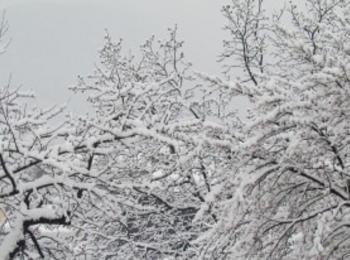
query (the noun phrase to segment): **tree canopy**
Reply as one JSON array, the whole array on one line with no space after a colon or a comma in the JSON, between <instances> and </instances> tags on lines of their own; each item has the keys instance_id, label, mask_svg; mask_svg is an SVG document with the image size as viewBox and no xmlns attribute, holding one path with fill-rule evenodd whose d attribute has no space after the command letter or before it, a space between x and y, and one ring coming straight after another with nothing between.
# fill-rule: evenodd
<instances>
[{"instance_id":1,"label":"tree canopy","mask_svg":"<svg viewBox=\"0 0 350 260\"><path fill-rule=\"evenodd\" d=\"M183 52L183 42L177 38L177 27L168 29L168 38L163 41L151 36L134 55L123 51L123 40L115 41L107 32L103 48L99 52L99 63L90 75L78 78L71 91L87 94L93 112L89 116L74 115L59 106L44 109L33 106L32 94L7 85L0 89L0 259L345 259L350 258L349 212L350 200L349 148L350 80L350 2L346 0L305 0L303 4L290 3L277 13L270 15L263 0L233 0L222 8L227 34L219 60L224 70L221 75L210 75L195 70ZM7 25L4 19L0 31L0 38L6 47L5 35ZM246 99L246 107L237 109L236 98ZM240 115L243 109L248 116Z\"/></svg>"}]
</instances>

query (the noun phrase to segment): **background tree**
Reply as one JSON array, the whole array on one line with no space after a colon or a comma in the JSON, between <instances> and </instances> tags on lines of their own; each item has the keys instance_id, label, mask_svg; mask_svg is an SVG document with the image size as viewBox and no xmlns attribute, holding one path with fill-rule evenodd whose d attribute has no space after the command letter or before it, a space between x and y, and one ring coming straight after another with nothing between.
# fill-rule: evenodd
<instances>
[{"instance_id":1,"label":"background tree","mask_svg":"<svg viewBox=\"0 0 350 260\"><path fill-rule=\"evenodd\" d=\"M85 139L110 138L114 143L104 142L108 152L103 156L92 148L91 153L97 168L106 169L100 176L105 182L104 189L120 198L118 202L114 197L114 204L118 211L120 222L124 224L118 231L114 230L112 234L124 234L128 239L119 243L111 252L111 256L131 258L163 258L167 256L185 258L197 256L197 246L191 242L198 237L199 232L217 221L215 206L212 202L218 189L224 181L220 176L221 171L228 171L233 137L229 125L218 111L218 103L208 91L194 79L190 64L185 62L181 43L176 39L177 29L169 29L170 37L164 41L157 41L152 36L141 48L141 54L139 60L132 56L124 56L122 52L122 41L114 43L107 34L105 46L100 52L101 63L92 76L82 80L73 90L90 93L89 100L96 109L96 117L87 123L89 130ZM111 218L105 218L103 226L110 226Z\"/></svg>"},{"instance_id":2,"label":"background tree","mask_svg":"<svg viewBox=\"0 0 350 260\"><path fill-rule=\"evenodd\" d=\"M3 149L0 158L2 169L0 192L1 206L8 220L2 227L0 241L0 259L29 258L69 259L102 258L118 258L133 259L174 257L191 258L198 254L198 247L192 241L197 238L199 233L217 221L216 206L213 202L217 192L224 182L220 175L229 168L233 136L231 132L232 123L227 123L224 111L224 104L217 101L212 93L196 82L189 64L185 62L181 48L183 43L176 39L177 28L169 30L169 40L157 41L153 36L141 46L139 59L122 53L122 41L115 43L107 34L105 44L99 53L101 62L94 73L86 79L81 78L74 91L87 92L95 113L92 117L63 116L64 120L57 126L50 121L63 113L62 108L55 107L44 110L25 105L22 99L31 97L7 86L3 89L1 103Z\"/></svg>"}]
</instances>

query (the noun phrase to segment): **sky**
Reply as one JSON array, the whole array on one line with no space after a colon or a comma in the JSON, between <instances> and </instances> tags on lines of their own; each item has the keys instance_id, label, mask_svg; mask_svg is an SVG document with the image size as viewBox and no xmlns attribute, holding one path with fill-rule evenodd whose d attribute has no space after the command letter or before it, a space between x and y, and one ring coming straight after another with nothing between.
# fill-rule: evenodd
<instances>
[{"instance_id":1,"label":"sky","mask_svg":"<svg viewBox=\"0 0 350 260\"><path fill-rule=\"evenodd\" d=\"M221 50L222 42L226 34L222 29L225 21L220 12L221 7L230 1L224 0L59 0L0 0L0 9L6 10L6 17L10 27L7 35L11 42L6 52L0 56L0 83L4 84L11 74L12 84L19 86L26 90L32 90L36 93L39 104L45 106L67 102L70 109L76 112L83 112L86 108L81 96L74 96L67 88L75 84L78 75L85 76L92 72L97 59L97 52L102 46L106 28L115 40L123 37L125 50L137 50L138 46L153 34L164 39L168 27L178 24L180 38L185 40L185 53L188 60L192 62L197 70L211 74L220 73L220 66L215 62Z\"/></svg>"}]
</instances>

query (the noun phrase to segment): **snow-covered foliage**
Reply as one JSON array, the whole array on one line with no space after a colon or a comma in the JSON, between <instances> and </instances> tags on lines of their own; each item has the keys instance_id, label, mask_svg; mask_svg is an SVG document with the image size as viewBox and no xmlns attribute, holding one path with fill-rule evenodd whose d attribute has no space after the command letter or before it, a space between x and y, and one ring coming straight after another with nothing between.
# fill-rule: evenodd
<instances>
[{"instance_id":1,"label":"snow-covered foliage","mask_svg":"<svg viewBox=\"0 0 350 260\"><path fill-rule=\"evenodd\" d=\"M225 182L223 178L231 168L231 152L238 139L230 132L237 127L226 119L234 113L227 107L229 96L225 96L226 102L218 103L216 99L217 95L196 80L191 71L191 65L185 61L181 42L176 39L177 28L169 30L169 38L160 42L152 37L142 46L136 57L124 54L121 41L115 43L107 33L104 46L100 51L100 63L92 75L79 80L73 91L88 93L88 99L95 111L92 117L66 116L60 125L54 126L49 120L64 113L59 107L45 110L27 109L20 100L21 92L5 88L1 96L2 136L2 150L0 158L2 169L0 192L1 210L6 214L6 223L2 226L1 235L0 259L23 257L37 259L41 257L62 259L161 259L168 257L190 258L198 255L198 245L193 242L203 230L207 230L218 221L216 214L217 206L214 202Z\"/></svg>"},{"instance_id":2,"label":"snow-covered foliage","mask_svg":"<svg viewBox=\"0 0 350 260\"><path fill-rule=\"evenodd\" d=\"M101 64L97 68L93 75L85 79L81 78L74 90L89 93L88 99L95 109L95 117L84 122L86 130L84 139L94 145L97 139L100 144L90 146L90 153L94 161L92 168L105 183L101 185L108 196L106 200L115 212L112 216L106 217L105 212L101 214L101 225L95 231L101 230L101 226L108 227L106 241L111 244L102 243L104 253L109 247L115 258L146 259L161 259L167 256L171 257L190 258L197 255L197 248L192 242L200 232L217 221L214 202L215 190L222 186L224 173L228 171L232 146L237 142L231 133L232 126L224 120L224 110L219 114L214 109L217 102L205 87L197 82L191 72L191 65L185 61L181 42L176 39L177 29L169 29L169 38L158 42L153 36L141 46L139 56L125 55L122 50L122 41L115 43L107 34L105 46L100 51ZM94 251L97 258L101 251ZM117 240L112 236L123 237ZM91 244L97 239L92 237ZM219 106L225 108L224 103Z\"/></svg>"},{"instance_id":3,"label":"snow-covered foliage","mask_svg":"<svg viewBox=\"0 0 350 260\"><path fill-rule=\"evenodd\" d=\"M349 221L350 176L347 171L350 165L349 156L349 62L350 22L348 18L350 10L349 1L326 0L307 0L299 7L292 3L280 14L269 19L263 15L262 1L233 1L232 6L226 6L223 11L228 21L226 28L230 32L232 39L241 39L241 46L235 41L226 42L224 54L226 62L231 57L227 52L235 53L251 47L250 51L242 52L241 67L247 74L247 81L236 84L236 93L250 98L252 108L249 121L244 128L246 133L243 144L237 148L237 154L245 163L239 167L237 180L243 180L243 200L234 199L223 212L231 212L229 228L227 222L215 228L215 243L208 238L206 249L211 257L234 259L343 259L348 257L350 252ZM264 38L264 48L258 48L246 39L257 35ZM282 23L282 19L291 19L290 24ZM256 65L257 58L266 63ZM262 50L263 60L256 50ZM216 80L219 87L224 80ZM242 194L242 189L238 189L234 192ZM262 28L257 21L264 21ZM247 24L242 30L241 23ZM233 216L237 211L239 216Z\"/></svg>"},{"instance_id":4,"label":"snow-covered foliage","mask_svg":"<svg viewBox=\"0 0 350 260\"><path fill-rule=\"evenodd\" d=\"M177 39L177 28L169 29L169 37L159 41L153 36L142 45L136 54L124 53L122 41L114 41L108 33L95 70L90 76L80 78L72 90L77 93L84 93L94 111L91 116L65 115L65 108L34 109L31 95L5 85L0 92L0 259L179 259L345 259L350 253L349 219L350 193L349 155L350 81L350 2L345 0L305 0L300 6L290 3L280 12L269 17L262 0L233 0L221 10L227 22L225 28L230 38L224 41L224 49L220 59L226 71L221 76L195 72L186 60L182 50L183 43ZM247 99L248 116L241 121L236 112L234 102L238 96Z\"/></svg>"}]
</instances>

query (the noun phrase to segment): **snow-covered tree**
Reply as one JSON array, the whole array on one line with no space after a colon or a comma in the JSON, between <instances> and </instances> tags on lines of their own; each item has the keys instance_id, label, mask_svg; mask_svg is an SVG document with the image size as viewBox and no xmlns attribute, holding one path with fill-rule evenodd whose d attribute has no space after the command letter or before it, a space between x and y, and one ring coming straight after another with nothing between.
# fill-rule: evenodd
<instances>
[{"instance_id":1,"label":"snow-covered tree","mask_svg":"<svg viewBox=\"0 0 350 260\"><path fill-rule=\"evenodd\" d=\"M108 34L105 45L100 52L100 63L93 75L85 79L81 78L74 90L90 93L88 99L95 109L95 117L86 123L88 131L84 139L103 140L98 147L91 146L91 155L94 159L93 168L106 183L101 185L110 196L111 204L115 210L114 217L119 224L111 224L111 218L102 213L103 223L97 230L109 226L111 236L125 236L114 246L104 247L104 251L114 257L155 259L167 257L191 258L197 255L197 245L191 242L197 238L199 233L217 221L215 199L217 191L223 184L221 173L229 170L231 151L235 138L231 135L232 124L225 121L224 103L220 104L211 90L207 90L204 85L200 85L191 72L191 65L185 61L181 43L176 38L177 29L169 29L170 38L159 42L153 36L140 47L140 56L124 55L122 51L122 41L114 43ZM102 253L94 251L96 257ZM92 243L97 239L92 237Z\"/></svg>"},{"instance_id":2,"label":"snow-covered tree","mask_svg":"<svg viewBox=\"0 0 350 260\"><path fill-rule=\"evenodd\" d=\"M225 6L223 11L228 23L226 29L230 32L231 40L225 42L223 56L226 61L234 55L241 57L241 66L248 77L229 82L206 76L202 76L218 86L235 88L237 94L247 96L250 101L250 117L245 128L244 142L236 148L236 154L244 164L237 165L236 186L234 199L223 211L222 219L231 223L222 223L212 231L215 241L209 239L205 247L208 257L254 259L339 259L348 258L350 251L350 238L348 234L349 220L349 149L349 52L350 22L348 18L350 10L349 1L327 0L308 0L299 5L291 3L280 13L268 19L261 1L233 1L231 5ZM225 213L232 218L225 220ZM227 71L228 75L232 77L231 71Z\"/></svg>"},{"instance_id":3,"label":"snow-covered tree","mask_svg":"<svg viewBox=\"0 0 350 260\"><path fill-rule=\"evenodd\" d=\"M5 51L7 46L8 46L9 41L10 40L6 39L5 34L7 33L8 29L8 24L6 19L5 18L5 12L3 12L0 19L0 54L4 52Z\"/></svg>"},{"instance_id":4,"label":"snow-covered tree","mask_svg":"<svg viewBox=\"0 0 350 260\"><path fill-rule=\"evenodd\" d=\"M198 243L194 242L202 230L208 230L212 224L218 222L216 196L225 184L222 173L230 170L232 161L232 147L237 138L230 132L237 126L226 119L234 115L226 107L231 96L207 88L196 79L189 63L185 62L182 48L183 42L176 40L177 28L169 30L169 38L159 42L153 36L141 47L138 56L125 55L122 50L122 42L113 42L110 36L106 34L105 45L100 51L100 63L93 74L86 78L79 78L78 84L71 89L77 92L86 92L95 111L93 115L84 117L71 115L64 116L62 108L38 109L21 100L24 96L19 90L6 87L2 89L1 102L2 132L0 206L7 220L1 225L0 248L0 259L14 259L22 257L29 259L45 258L50 259L162 259L166 257L191 258L198 254ZM62 122L57 127L54 122ZM217 99L221 94L222 102Z\"/></svg>"},{"instance_id":5,"label":"snow-covered tree","mask_svg":"<svg viewBox=\"0 0 350 260\"><path fill-rule=\"evenodd\" d=\"M38 109L34 107L29 94L5 85L0 92L0 219L0 248L0 259L39 259L221 259L342 259L350 255L349 217L350 193L349 125L350 47L350 2L345 0L306 0L301 4L288 3L280 13L269 16L262 0L235 0L221 9L227 22L225 28L230 38L224 41L224 50L219 59L225 66L223 76L213 76L195 72L183 53L183 43L177 39L177 28L169 29L169 37L162 41L151 36L135 55L123 52L123 41L114 42L108 33L94 72L89 77L80 77L73 91L86 94L94 112L89 116L64 115L63 108ZM246 97L248 116L241 121L237 116L234 102L236 97Z\"/></svg>"}]
</instances>

